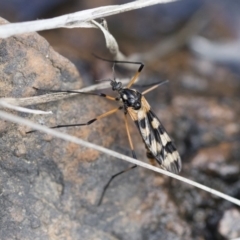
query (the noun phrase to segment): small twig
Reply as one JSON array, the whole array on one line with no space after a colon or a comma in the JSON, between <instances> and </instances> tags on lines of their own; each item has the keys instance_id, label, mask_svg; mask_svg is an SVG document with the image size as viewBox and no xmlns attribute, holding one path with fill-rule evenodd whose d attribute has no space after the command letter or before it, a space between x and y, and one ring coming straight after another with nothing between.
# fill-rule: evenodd
<instances>
[{"instance_id":1,"label":"small twig","mask_svg":"<svg viewBox=\"0 0 240 240\"><path fill-rule=\"evenodd\" d=\"M38 110L30 109L17 106L11 104L5 101L3 100L5 99L0 99L0 107L6 108L14 110L21 112L29 113L34 114L52 114L52 111L47 111L49 112Z\"/></svg>"},{"instance_id":2,"label":"small twig","mask_svg":"<svg viewBox=\"0 0 240 240\"><path fill-rule=\"evenodd\" d=\"M19 111L20 111L19 107L17 110L16 106L22 106L22 107L26 106L39 104L44 103L61 100L67 98L78 95L77 93L72 93L58 92L56 93L51 93L38 96L29 97L25 98L0 98L0 103L3 107L7 107L6 105L8 104L12 106L7 108L10 108ZM102 82L99 84L97 84L86 87L78 90L73 91L86 92L98 90L109 88L110 86L109 82ZM118 81L120 81L124 84L128 84L129 79L122 79ZM24 111L26 110L24 107ZM33 111L37 111L39 110L35 110ZM39 114L41 113L36 113ZM15 105L15 109L14 108Z\"/></svg>"},{"instance_id":3,"label":"small twig","mask_svg":"<svg viewBox=\"0 0 240 240\"><path fill-rule=\"evenodd\" d=\"M126 58L123 53L120 52L119 47L117 42L113 36L108 30L106 27L107 25L106 21L104 19L103 25L102 25L97 22L93 20L92 23L100 29L104 35L106 43L106 46L112 55L114 60L119 60L117 61L125 60Z\"/></svg>"},{"instance_id":4,"label":"small twig","mask_svg":"<svg viewBox=\"0 0 240 240\"><path fill-rule=\"evenodd\" d=\"M102 18L109 16L145 7L157 4L164 4L178 0L139 0L137 1L132 1L132 2L120 5L116 5L100 7L77 12L70 14L68 14L53 18L44 20L31 21L20 23L13 23L7 24L0 26L0 38L6 38L14 35L32 32L53 29L65 27L77 27L81 26L86 27L88 23L84 23L95 19Z\"/></svg>"},{"instance_id":5,"label":"small twig","mask_svg":"<svg viewBox=\"0 0 240 240\"><path fill-rule=\"evenodd\" d=\"M168 176L176 179L196 187L206 191L217 196L227 200L239 206L240 206L240 200L232 197L213 189L193 181L172 173L153 166L149 164L140 161L116 152L97 145L85 141L76 137L71 136L65 133L60 132L32 122L28 120L22 118L5 112L4 111L0 111L0 117L3 119L16 123L24 125L43 132L47 133L51 135L62 139L68 141L99 151L114 157L148 169Z\"/></svg>"}]
</instances>

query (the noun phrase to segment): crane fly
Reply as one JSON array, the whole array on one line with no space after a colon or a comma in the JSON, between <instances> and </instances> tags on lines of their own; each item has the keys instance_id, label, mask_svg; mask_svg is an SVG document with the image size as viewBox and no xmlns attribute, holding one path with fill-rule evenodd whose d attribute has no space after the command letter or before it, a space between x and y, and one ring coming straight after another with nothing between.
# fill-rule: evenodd
<instances>
[{"instance_id":1,"label":"crane fly","mask_svg":"<svg viewBox=\"0 0 240 240\"><path fill-rule=\"evenodd\" d=\"M162 82L154 85L142 93L136 90L131 88L138 78L138 77L144 66L144 63L139 62L115 61L99 58L105 61L116 63L124 63L139 64L140 66L136 73L129 82L127 86L123 87L122 83L113 78L110 82L113 91L118 92L118 97L113 97L103 93L85 92L81 92L70 90L68 91L50 90L50 92L61 92L76 93L90 95L95 95L106 98L113 101L117 101L121 103L121 106L107 112L85 123L81 123L64 125L58 125L50 128L57 128L89 125L100 119L115 113L120 110L123 110L124 114L125 124L129 143L132 153L133 158L137 159L134 149L127 121L127 115L129 115L136 125L144 143L147 151L147 156L151 161L156 160L160 168L175 173L179 173L181 170L181 159L179 154L161 122L152 110L144 95L149 92L158 87ZM136 167L136 165L134 165L112 176L105 186L99 201L98 205L100 205L103 199L105 193L108 187L114 178L119 175ZM31 131L27 133L34 132L35 131Z\"/></svg>"}]
</instances>

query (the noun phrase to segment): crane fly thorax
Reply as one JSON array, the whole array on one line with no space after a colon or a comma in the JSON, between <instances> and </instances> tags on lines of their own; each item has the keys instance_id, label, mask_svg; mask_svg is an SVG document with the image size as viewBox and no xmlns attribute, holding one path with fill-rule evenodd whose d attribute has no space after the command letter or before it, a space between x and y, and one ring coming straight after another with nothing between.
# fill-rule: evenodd
<instances>
[{"instance_id":1,"label":"crane fly thorax","mask_svg":"<svg viewBox=\"0 0 240 240\"><path fill-rule=\"evenodd\" d=\"M120 97L122 101L126 107L131 107L135 110L137 110L141 108L141 102L142 94L137 91L133 89L124 88L118 93L120 93Z\"/></svg>"}]
</instances>

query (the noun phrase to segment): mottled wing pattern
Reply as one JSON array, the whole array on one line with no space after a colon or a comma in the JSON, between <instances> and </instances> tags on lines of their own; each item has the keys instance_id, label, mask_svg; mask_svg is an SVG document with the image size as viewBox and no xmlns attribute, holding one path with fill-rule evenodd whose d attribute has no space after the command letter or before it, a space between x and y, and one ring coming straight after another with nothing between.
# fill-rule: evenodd
<instances>
[{"instance_id":1,"label":"mottled wing pattern","mask_svg":"<svg viewBox=\"0 0 240 240\"><path fill-rule=\"evenodd\" d=\"M128 112L136 124L139 130L147 149L148 149L147 153L147 157L156 159L162 168L171 172L179 173L181 169L181 160L180 156L163 126L160 121L157 117L151 110L149 105L144 97L142 97L142 108L136 111L128 108Z\"/></svg>"},{"instance_id":2,"label":"mottled wing pattern","mask_svg":"<svg viewBox=\"0 0 240 240\"><path fill-rule=\"evenodd\" d=\"M151 153L156 159L161 166L167 170L175 173L179 173L181 169L181 158L169 136L160 121L154 113L151 110L147 112L147 117L151 127L151 131L152 131L155 138L156 145L156 149L155 151L154 144L146 144L148 148Z\"/></svg>"}]
</instances>

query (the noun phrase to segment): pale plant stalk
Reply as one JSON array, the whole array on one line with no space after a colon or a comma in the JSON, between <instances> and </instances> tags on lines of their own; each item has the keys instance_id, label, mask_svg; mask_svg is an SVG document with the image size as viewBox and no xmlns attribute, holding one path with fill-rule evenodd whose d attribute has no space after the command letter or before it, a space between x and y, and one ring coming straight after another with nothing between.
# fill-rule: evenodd
<instances>
[{"instance_id":1,"label":"pale plant stalk","mask_svg":"<svg viewBox=\"0 0 240 240\"><path fill-rule=\"evenodd\" d=\"M99 7L85 10L48 19L41 20L31 21L20 23L13 23L0 26L0 38L6 38L14 35L38 31L53 29L60 28L89 27L89 21L96 19L102 18L113 15L146 7L158 4L163 4L173 2L178 0L137 0L139 1L134 1L124 4Z\"/></svg>"},{"instance_id":2,"label":"pale plant stalk","mask_svg":"<svg viewBox=\"0 0 240 240\"><path fill-rule=\"evenodd\" d=\"M51 135L58 138L75 143L88 148L94 149L101 152L122 160L129 162L148 169L168 176L196 187L226 200L240 206L240 200L227 195L214 189L208 187L196 182L172 173L140 161L114 151L94 144L83 140L78 138L46 127L32 122L28 120L22 118L5 112L0 110L0 118L19 124L27 126L34 129Z\"/></svg>"},{"instance_id":3,"label":"pale plant stalk","mask_svg":"<svg viewBox=\"0 0 240 240\"><path fill-rule=\"evenodd\" d=\"M42 95L23 98L0 98L0 108L8 108L16 111L34 114L52 114L52 112L50 111L45 111L32 109L24 108L24 106L34 105L39 104L46 103L54 101L56 101L75 96L80 94L76 93L58 92L54 93L50 93ZM74 91L84 92L88 92L93 91L109 88L110 87L109 82L100 82L102 83L92 85L81 89L75 90ZM126 85L129 80L130 79L122 79L118 81L121 81L124 85L125 83Z\"/></svg>"}]
</instances>

